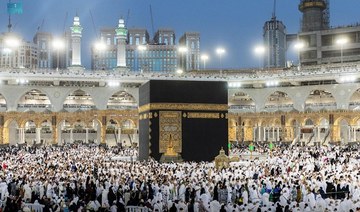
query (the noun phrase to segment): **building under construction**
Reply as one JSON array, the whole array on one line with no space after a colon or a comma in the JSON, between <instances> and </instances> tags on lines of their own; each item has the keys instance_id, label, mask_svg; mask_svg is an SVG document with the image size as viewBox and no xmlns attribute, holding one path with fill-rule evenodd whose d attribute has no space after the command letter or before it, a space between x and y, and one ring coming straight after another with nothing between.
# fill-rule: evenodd
<instances>
[{"instance_id":1,"label":"building under construction","mask_svg":"<svg viewBox=\"0 0 360 212\"><path fill-rule=\"evenodd\" d=\"M345 27L330 27L330 15L329 10L330 4L329 0L300 0L299 9L303 13L301 24L301 31L298 35L298 40L304 43L304 48L300 50L300 60L302 65L309 65L360 61L360 25L357 24L353 25L348 25ZM341 38L344 42L338 42Z\"/></svg>"},{"instance_id":2,"label":"building under construction","mask_svg":"<svg viewBox=\"0 0 360 212\"><path fill-rule=\"evenodd\" d=\"M315 31L328 29L330 24L329 2L329 0L301 0L300 4L299 5L299 9L303 14L301 26L301 32Z\"/></svg>"}]
</instances>

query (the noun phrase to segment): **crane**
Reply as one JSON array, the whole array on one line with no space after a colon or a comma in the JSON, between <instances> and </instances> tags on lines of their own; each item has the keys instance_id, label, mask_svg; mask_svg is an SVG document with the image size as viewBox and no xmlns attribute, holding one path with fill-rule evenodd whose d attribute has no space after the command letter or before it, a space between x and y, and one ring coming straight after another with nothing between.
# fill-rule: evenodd
<instances>
[{"instance_id":1,"label":"crane","mask_svg":"<svg viewBox=\"0 0 360 212\"><path fill-rule=\"evenodd\" d=\"M150 7L150 11L151 21L152 33L151 31L153 37L154 35L154 27L153 14L151 4L148 6Z\"/></svg>"}]
</instances>

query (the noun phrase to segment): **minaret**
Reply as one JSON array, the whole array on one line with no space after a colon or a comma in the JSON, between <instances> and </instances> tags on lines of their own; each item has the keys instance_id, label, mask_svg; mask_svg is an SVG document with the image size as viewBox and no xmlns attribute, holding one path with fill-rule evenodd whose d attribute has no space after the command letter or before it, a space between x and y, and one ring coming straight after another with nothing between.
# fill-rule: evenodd
<instances>
[{"instance_id":1,"label":"minaret","mask_svg":"<svg viewBox=\"0 0 360 212\"><path fill-rule=\"evenodd\" d=\"M81 60L81 43L82 31L83 29L80 24L80 20L78 16L77 15L74 17L73 26L70 27L71 31L72 49L72 59L71 66L74 67L82 67Z\"/></svg>"},{"instance_id":2,"label":"minaret","mask_svg":"<svg viewBox=\"0 0 360 212\"><path fill-rule=\"evenodd\" d=\"M116 35L117 44L116 42L117 49L117 68L126 68L126 46L127 30L125 26L124 20L121 18L120 18L118 23L118 27L115 29Z\"/></svg>"}]
</instances>

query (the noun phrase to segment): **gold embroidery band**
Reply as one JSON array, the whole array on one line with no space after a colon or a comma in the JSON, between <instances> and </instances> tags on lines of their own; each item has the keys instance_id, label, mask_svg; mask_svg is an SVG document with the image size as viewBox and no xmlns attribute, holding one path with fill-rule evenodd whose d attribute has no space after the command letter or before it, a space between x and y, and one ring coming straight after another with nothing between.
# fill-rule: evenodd
<instances>
[{"instance_id":1,"label":"gold embroidery band","mask_svg":"<svg viewBox=\"0 0 360 212\"><path fill-rule=\"evenodd\" d=\"M195 104L189 103L150 103L152 104L147 104L139 107L139 113L145 112L151 110L180 110L185 111L183 110L206 111L227 111L228 109L228 105L226 104L199 104L193 103Z\"/></svg>"},{"instance_id":2,"label":"gold embroidery band","mask_svg":"<svg viewBox=\"0 0 360 212\"><path fill-rule=\"evenodd\" d=\"M218 119L220 118L220 114L218 113L195 113L189 112L187 115L188 118L199 119Z\"/></svg>"}]
</instances>

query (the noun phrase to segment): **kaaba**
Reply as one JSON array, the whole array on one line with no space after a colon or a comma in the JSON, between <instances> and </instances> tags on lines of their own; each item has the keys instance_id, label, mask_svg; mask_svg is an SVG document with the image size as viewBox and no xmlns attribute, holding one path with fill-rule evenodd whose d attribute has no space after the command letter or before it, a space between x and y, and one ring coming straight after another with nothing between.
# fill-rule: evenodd
<instances>
[{"instance_id":1,"label":"kaaba","mask_svg":"<svg viewBox=\"0 0 360 212\"><path fill-rule=\"evenodd\" d=\"M187 81L165 80L151 80L139 88L139 160L147 160L151 157L158 161L164 162L177 161L212 161L222 147L227 153L228 135L228 94L226 82L208 81Z\"/></svg>"}]
</instances>

